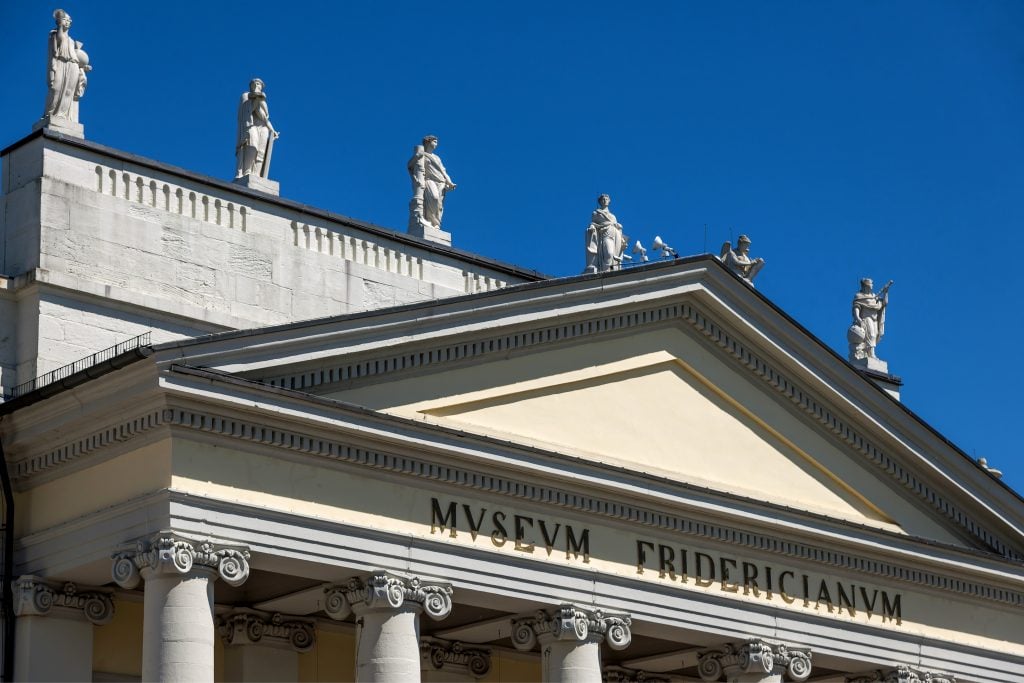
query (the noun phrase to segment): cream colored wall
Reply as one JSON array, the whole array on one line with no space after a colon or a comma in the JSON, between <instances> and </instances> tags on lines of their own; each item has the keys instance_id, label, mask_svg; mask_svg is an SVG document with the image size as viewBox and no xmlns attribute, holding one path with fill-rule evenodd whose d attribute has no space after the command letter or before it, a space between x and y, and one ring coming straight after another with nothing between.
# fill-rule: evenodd
<instances>
[{"instance_id":1,"label":"cream colored wall","mask_svg":"<svg viewBox=\"0 0 1024 683\"><path fill-rule=\"evenodd\" d=\"M530 681L542 681L541 663L539 655L532 653L518 653L502 651L496 651L492 653L491 668L486 677L480 680L486 683L520 683Z\"/></svg>"},{"instance_id":2,"label":"cream colored wall","mask_svg":"<svg viewBox=\"0 0 1024 683\"><path fill-rule=\"evenodd\" d=\"M685 328L667 327L638 334L573 345L391 382L382 381L332 393L331 397L406 416L424 418L464 430L513 440L745 496L960 545L964 543L859 462L861 456L849 452L793 413L789 406L754 382L749 375L696 341Z\"/></svg>"},{"instance_id":3,"label":"cream colored wall","mask_svg":"<svg viewBox=\"0 0 1024 683\"><path fill-rule=\"evenodd\" d=\"M167 488L170 482L170 441L164 441L145 446L81 470L73 471L58 479L17 494L15 502L18 512L15 518L19 536L37 532L135 498Z\"/></svg>"},{"instance_id":4,"label":"cream colored wall","mask_svg":"<svg viewBox=\"0 0 1024 683\"><path fill-rule=\"evenodd\" d=\"M93 671L109 673L131 676L141 676L143 619L143 603L116 598L114 618L109 624L102 626L94 626L93 649Z\"/></svg>"},{"instance_id":5,"label":"cream colored wall","mask_svg":"<svg viewBox=\"0 0 1024 683\"><path fill-rule=\"evenodd\" d=\"M690 538L656 533L646 526L614 525L601 520L567 515L559 508L547 508L467 495L463 489L452 490L451 495L352 473L351 469L328 462L308 464L196 442L175 441L173 488L179 491L371 529L378 529L473 549L496 557L511 556L533 560L556 571L567 565L637 580L672 585L679 590L742 603L750 602L831 619L1020 654L1024 657L1024 644L1019 641L1020 617L1016 612L988 604L912 590L905 584L886 584L850 573L821 572L780 562L777 556L756 554L734 546L691 543ZM770 595L745 595L742 591L728 592L718 583L703 586L660 576L653 558L642 575L637 572L637 544L639 540L665 545L772 566L777 578L782 571L809 575L813 592L819 581L841 581L902 596L902 620L899 624L861 610L852 615L812 601L787 602L777 591ZM565 531L552 551L544 548L537 524L524 545L533 544L532 550L517 549L512 538L498 544L491 535L490 516L503 511L509 529L515 513L546 520L550 527L572 525L578 532L589 528L590 560L570 556L564 547ZM456 501L459 519L455 536L432 526L432 499L436 497L445 510L449 502ZM487 509L484 527L477 535L470 532L462 506L469 505L475 517ZM969 622L961 615L971 613Z\"/></svg>"}]
</instances>

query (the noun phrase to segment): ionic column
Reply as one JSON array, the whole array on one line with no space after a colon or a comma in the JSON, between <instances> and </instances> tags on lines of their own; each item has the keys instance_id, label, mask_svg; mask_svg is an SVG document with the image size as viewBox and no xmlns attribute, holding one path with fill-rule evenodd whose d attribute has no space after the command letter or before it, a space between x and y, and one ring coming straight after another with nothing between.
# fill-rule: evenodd
<instances>
[{"instance_id":1,"label":"ionic column","mask_svg":"<svg viewBox=\"0 0 1024 683\"><path fill-rule=\"evenodd\" d=\"M15 633L15 679L19 681L73 681L92 680L93 646L93 626L107 624L113 618L114 608L109 589L77 587L74 583L56 584L34 576L22 576L13 583L14 610L16 618Z\"/></svg>"},{"instance_id":2,"label":"ionic column","mask_svg":"<svg viewBox=\"0 0 1024 683\"><path fill-rule=\"evenodd\" d=\"M517 649L530 651L539 641L542 654L542 675L544 683L601 683L600 643L605 640L612 649L619 650L626 648L631 641L630 618L625 615L607 615L599 610L594 611L586 610L570 605L563 605L551 612L539 611L532 617L513 620L511 638Z\"/></svg>"},{"instance_id":3,"label":"ionic column","mask_svg":"<svg viewBox=\"0 0 1024 683\"><path fill-rule=\"evenodd\" d=\"M698 672L704 681L719 681L724 675L730 683L780 683L784 673L789 681L804 682L811 673L811 653L809 649L790 648L782 644L774 644L755 639L736 644L727 644L720 648L701 652L698 657Z\"/></svg>"},{"instance_id":4,"label":"ionic column","mask_svg":"<svg viewBox=\"0 0 1024 683\"><path fill-rule=\"evenodd\" d=\"M955 677L949 674L921 671L905 665L900 665L893 669L885 670L877 670L866 673L846 676L846 683L956 683Z\"/></svg>"},{"instance_id":5,"label":"ionic column","mask_svg":"<svg viewBox=\"0 0 1024 683\"><path fill-rule=\"evenodd\" d=\"M213 582L219 577L232 586L241 586L249 575L248 550L238 546L227 546L186 538L166 530L147 540L138 541L134 550L114 554L113 579L125 589L135 588L141 579L145 581L144 604L142 680L149 681L213 682L214 673L214 645Z\"/></svg>"},{"instance_id":6,"label":"ionic column","mask_svg":"<svg viewBox=\"0 0 1024 683\"><path fill-rule=\"evenodd\" d=\"M420 648L422 663L422 681L441 683L473 682L485 677L491 667L491 653L490 648L475 645L424 637L420 643Z\"/></svg>"},{"instance_id":7,"label":"ionic column","mask_svg":"<svg viewBox=\"0 0 1024 683\"><path fill-rule=\"evenodd\" d=\"M356 681L370 683L406 683L420 680L419 616L422 611L436 621L450 615L452 588L449 584L423 582L417 578L406 578L384 571L376 571L367 580L353 579L344 585L328 588L325 603L325 612L334 619L345 619L353 612L357 618Z\"/></svg>"},{"instance_id":8,"label":"ionic column","mask_svg":"<svg viewBox=\"0 0 1024 683\"><path fill-rule=\"evenodd\" d=\"M315 642L315 627L312 619L271 614L245 609L237 609L217 617L217 631L225 645L224 673L226 681L251 683L298 680L298 654L310 650Z\"/></svg>"}]
</instances>

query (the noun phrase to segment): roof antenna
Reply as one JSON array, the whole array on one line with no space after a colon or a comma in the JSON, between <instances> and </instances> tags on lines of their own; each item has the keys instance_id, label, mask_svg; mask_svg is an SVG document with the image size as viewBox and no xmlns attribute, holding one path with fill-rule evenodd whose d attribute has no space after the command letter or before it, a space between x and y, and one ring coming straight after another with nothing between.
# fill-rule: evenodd
<instances>
[{"instance_id":1,"label":"roof antenna","mask_svg":"<svg viewBox=\"0 0 1024 683\"><path fill-rule=\"evenodd\" d=\"M707 246L707 240L708 226L706 222L704 225L704 235L703 252L701 253L708 253Z\"/></svg>"}]
</instances>

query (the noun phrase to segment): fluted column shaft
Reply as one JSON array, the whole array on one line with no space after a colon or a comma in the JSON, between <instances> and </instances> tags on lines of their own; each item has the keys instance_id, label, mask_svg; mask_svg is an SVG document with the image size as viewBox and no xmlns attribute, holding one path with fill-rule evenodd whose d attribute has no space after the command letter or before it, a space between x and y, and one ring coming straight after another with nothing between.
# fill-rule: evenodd
<instances>
[{"instance_id":1,"label":"fluted column shaft","mask_svg":"<svg viewBox=\"0 0 1024 683\"><path fill-rule=\"evenodd\" d=\"M213 582L218 577L233 585L241 585L249 575L248 552L245 548L216 545L207 541L196 541L168 532L162 532L150 539L137 542L135 550L118 553L114 556L113 577L123 588L134 588L144 579L144 609L142 677L144 681L189 682L212 682L214 674L214 648L215 628L213 610Z\"/></svg>"},{"instance_id":2,"label":"fluted column shaft","mask_svg":"<svg viewBox=\"0 0 1024 683\"><path fill-rule=\"evenodd\" d=\"M357 618L356 682L365 683L406 683L420 680L419 614L425 611L432 619L442 619L450 613L452 588L446 584L425 583L416 578L406 578L384 571L373 572L367 580L353 579L346 584L328 589L325 610L332 618L343 619L353 612Z\"/></svg>"}]
</instances>

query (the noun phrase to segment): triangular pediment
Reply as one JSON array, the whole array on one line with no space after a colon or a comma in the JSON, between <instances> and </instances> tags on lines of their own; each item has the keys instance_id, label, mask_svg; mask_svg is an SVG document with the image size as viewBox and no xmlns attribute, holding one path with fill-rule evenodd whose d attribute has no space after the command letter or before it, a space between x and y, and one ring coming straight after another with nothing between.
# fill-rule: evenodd
<instances>
[{"instance_id":1,"label":"triangular pediment","mask_svg":"<svg viewBox=\"0 0 1024 683\"><path fill-rule=\"evenodd\" d=\"M470 432L537 447L738 496L951 543L963 543L914 505L895 495L891 486L839 445L681 326L670 326L555 347L491 363L487 362L329 393L331 397Z\"/></svg>"}]
</instances>

